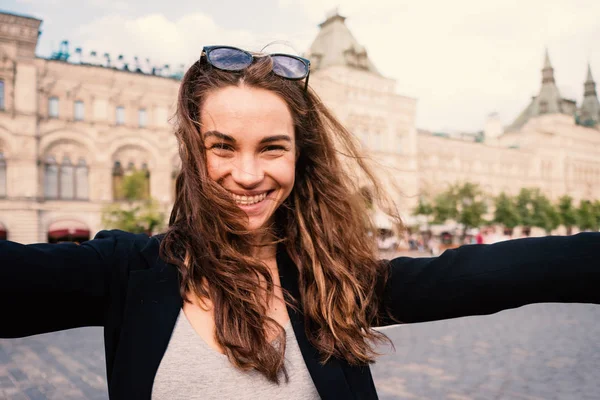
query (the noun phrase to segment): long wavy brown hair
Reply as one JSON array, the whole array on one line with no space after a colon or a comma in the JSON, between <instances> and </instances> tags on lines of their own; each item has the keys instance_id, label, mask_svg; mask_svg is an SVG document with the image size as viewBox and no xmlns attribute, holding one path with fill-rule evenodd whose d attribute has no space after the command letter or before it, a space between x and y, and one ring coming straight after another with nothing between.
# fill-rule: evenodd
<instances>
[{"instance_id":1,"label":"long wavy brown hair","mask_svg":"<svg viewBox=\"0 0 600 400\"><path fill-rule=\"evenodd\" d=\"M244 370L255 369L274 382L279 382L281 371L287 379L284 363L285 334L281 325L267 315L268 303L274 292L274 283L267 266L254 256L257 233L245 230L247 217L223 188L208 177L205 148L201 134L200 112L207 93L229 86L242 85L269 90L278 95L286 102L293 117L297 154L295 185L290 195L276 211L275 226L265 227L285 249L299 270L300 301L295 303L285 295L287 305L302 309L308 339L320 353L323 363L331 357L346 359L352 366L372 363L377 355L374 346L388 337L371 328L379 318L381 294L377 289L387 277L386 264L378 260L369 211L357 184L368 186L376 199L386 200L382 187L357 148L356 139L336 119L312 90L304 91L302 83L283 79L273 74L270 57L259 57L249 68L237 73L219 71L201 59L189 68L181 82L175 121L182 167L176 182L176 197L167 231L161 243L161 256L179 269L181 295L185 299L191 294L212 302L216 328L215 339L235 366ZM282 346L274 346L267 341L266 329L277 329Z\"/></svg>"}]
</instances>

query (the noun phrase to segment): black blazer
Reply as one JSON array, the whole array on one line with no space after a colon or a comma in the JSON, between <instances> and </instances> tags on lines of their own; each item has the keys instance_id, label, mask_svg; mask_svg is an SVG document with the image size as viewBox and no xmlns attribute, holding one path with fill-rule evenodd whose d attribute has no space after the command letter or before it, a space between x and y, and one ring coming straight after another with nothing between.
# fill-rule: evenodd
<instances>
[{"instance_id":1,"label":"black blazer","mask_svg":"<svg viewBox=\"0 0 600 400\"><path fill-rule=\"evenodd\" d=\"M108 386L110 399L150 399L154 377L166 349L181 305L176 268L158 258L159 238L116 231L101 231L93 240L80 244L40 244L26 245L0 240L0 296L1 312L0 337L11 338L85 326L104 326ZM598 257L600 233L585 233L569 237L551 237L513 240L492 245L471 245L447 251L437 258L398 258L390 261L391 274L384 293L384 304L398 320L408 323L428 321L472 315L483 315L536 302L571 302L600 303L600 264ZM323 399L376 399L377 395L369 367L351 367L344 360L332 359L323 366L319 362L318 352L307 341L302 316L288 309L300 349L317 390ZM277 262L283 287L298 299L298 271L281 246L277 253ZM389 319L383 325L393 324Z\"/></svg>"}]
</instances>

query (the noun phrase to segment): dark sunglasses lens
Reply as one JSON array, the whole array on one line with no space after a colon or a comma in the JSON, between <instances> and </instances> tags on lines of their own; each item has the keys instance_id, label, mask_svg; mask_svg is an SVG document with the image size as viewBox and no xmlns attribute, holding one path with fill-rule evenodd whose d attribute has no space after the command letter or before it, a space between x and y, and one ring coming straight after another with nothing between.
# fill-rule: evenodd
<instances>
[{"instance_id":1,"label":"dark sunglasses lens","mask_svg":"<svg viewBox=\"0 0 600 400\"><path fill-rule=\"evenodd\" d=\"M292 79L299 79L303 78L307 75L308 71L308 67L301 60L291 57L283 55L272 55L273 67L273 72L277 75L285 78Z\"/></svg>"},{"instance_id":2,"label":"dark sunglasses lens","mask_svg":"<svg viewBox=\"0 0 600 400\"><path fill-rule=\"evenodd\" d=\"M212 49L208 55L209 60L212 65L220 69L230 71L239 71L249 66L252 62L252 56L249 54L237 49L225 48Z\"/></svg>"}]
</instances>

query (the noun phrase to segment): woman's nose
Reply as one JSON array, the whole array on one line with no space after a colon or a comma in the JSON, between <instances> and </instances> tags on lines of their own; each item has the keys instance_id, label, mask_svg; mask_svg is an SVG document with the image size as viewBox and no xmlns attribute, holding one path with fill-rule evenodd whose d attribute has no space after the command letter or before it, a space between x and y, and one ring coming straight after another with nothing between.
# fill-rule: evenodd
<instances>
[{"instance_id":1,"label":"woman's nose","mask_svg":"<svg viewBox=\"0 0 600 400\"><path fill-rule=\"evenodd\" d=\"M264 172L261 167L260 162L253 157L244 157L233 167L232 176L234 181L244 187L250 187L257 186L264 178Z\"/></svg>"}]
</instances>

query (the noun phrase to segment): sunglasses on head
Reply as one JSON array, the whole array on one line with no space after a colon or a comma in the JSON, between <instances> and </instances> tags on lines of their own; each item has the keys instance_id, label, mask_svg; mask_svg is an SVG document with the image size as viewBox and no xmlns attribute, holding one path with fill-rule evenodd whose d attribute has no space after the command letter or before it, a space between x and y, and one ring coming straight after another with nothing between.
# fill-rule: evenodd
<instances>
[{"instance_id":1,"label":"sunglasses on head","mask_svg":"<svg viewBox=\"0 0 600 400\"><path fill-rule=\"evenodd\" d=\"M201 58L205 57L208 63L212 66L220 70L234 72L240 71L248 67L253 63L255 58L267 56L271 58L272 62L272 70L274 74L288 80L300 80L306 78L304 89L306 91L307 89L310 71L310 60L298 56L280 53L259 55L256 56L249 52L241 49L229 46L205 46L202 51Z\"/></svg>"}]
</instances>

